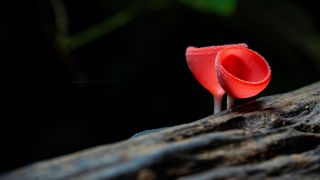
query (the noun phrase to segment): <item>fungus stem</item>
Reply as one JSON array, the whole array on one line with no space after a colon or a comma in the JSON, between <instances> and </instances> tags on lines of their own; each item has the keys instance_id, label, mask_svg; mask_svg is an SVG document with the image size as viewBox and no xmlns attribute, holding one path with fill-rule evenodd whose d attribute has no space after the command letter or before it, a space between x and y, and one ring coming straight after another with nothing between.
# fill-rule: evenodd
<instances>
[{"instance_id":1,"label":"fungus stem","mask_svg":"<svg viewBox=\"0 0 320 180\"><path fill-rule=\"evenodd\" d=\"M221 107L222 97L224 96L213 96L214 98L214 114L221 112Z\"/></svg>"},{"instance_id":2,"label":"fungus stem","mask_svg":"<svg viewBox=\"0 0 320 180\"><path fill-rule=\"evenodd\" d=\"M228 109L234 106L234 98L228 95L227 96L227 109Z\"/></svg>"}]
</instances>

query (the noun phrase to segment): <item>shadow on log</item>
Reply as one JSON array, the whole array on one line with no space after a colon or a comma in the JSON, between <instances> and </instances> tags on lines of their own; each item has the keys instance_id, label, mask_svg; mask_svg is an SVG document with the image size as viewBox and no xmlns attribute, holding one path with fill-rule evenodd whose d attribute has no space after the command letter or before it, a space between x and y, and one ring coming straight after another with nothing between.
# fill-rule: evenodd
<instances>
[{"instance_id":1,"label":"shadow on log","mask_svg":"<svg viewBox=\"0 0 320 180\"><path fill-rule=\"evenodd\" d=\"M104 179L216 179L259 179L263 178L280 179L315 179L320 178L320 82L319 82L295 91L284 94L264 97L191 123L165 129L155 133L113 144L97 147L57 158L36 163L13 171L1 176L0 179Z\"/></svg>"}]
</instances>

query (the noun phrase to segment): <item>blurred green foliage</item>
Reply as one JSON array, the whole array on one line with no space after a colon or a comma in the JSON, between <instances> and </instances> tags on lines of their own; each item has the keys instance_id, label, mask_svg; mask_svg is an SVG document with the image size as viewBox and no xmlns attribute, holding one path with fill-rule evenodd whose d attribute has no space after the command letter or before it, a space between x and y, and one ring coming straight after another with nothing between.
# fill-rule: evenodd
<instances>
[{"instance_id":1,"label":"blurred green foliage","mask_svg":"<svg viewBox=\"0 0 320 180\"><path fill-rule=\"evenodd\" d=\"M76 49L95 40L100 38L108 33L113 31L121 27L129 22L133 17L133 15L128 10L124 10L117 13L103 21L75 35L68 38L67 36L66 40L67 38L67 47L72 50Z\"/></svg>"},{"instance_id":2,"label":"blurred green foliage","mask_svg":"<svg viewBox=\"0 0 320 180\"><path fill-rule=\"evenodd\" d=\"M172 5L173 1L167 0L144 0L137 2L138 1L130 2L132 3L127 2L127 8L123 9L99 23L70 37L59 37L59 43L64 47L71 50L77 49L77 48L87 44L117 29L130 22L136 15L140 15L147 11L155 11L167 8ZM235 13L236 5L236 0L176 0L184 5L204 13L214 13L221 16L229 16ZM111 1L105 1L107 2L106 6L110 6ZM57 10L56 12L62 12L58 10ZM61 2L63 0L57 0Z\"/></svg>"},{"instance_id":3,"label":"blurred green foliage","mask_svg":"<svg viewBox=\"0 0 320 180\"><path fill-rule=\"evenodd\" d=\"M219 23L226 28L235 29L237 33L250 34L250 38L254 38L259 40L259 42L267 46L280 56L290 58L281 60L297 70L308 67L300 58L292 54L292 49L296 49L312 60L307 62L320 70L320 36L317 29L316 24L307 11L296 2L292 1L256 1L252 0L248 1L226 0L142 0L133 1L127 0L122 1L114 0L99 0L100 7L99 11L104 15L105 19L101 19L90 25L83 28L79 28L77 32L56 34L57 44L67 51L74 50L89 44L131 23L135 23L136 19L147 19L145 15L165 12L169 12L173 9L177 8L188 9L189 13L193 11L203 18L207 18L212 23ZM68 2L64 0L52 0L52 2L60 1L60 10L55 10L57 19L68 19L67 12L63 13L63 9L68 9L61 6L64 3ZM279 82L288 75L284 74L279 77ZM61 29L68 29L61 26L57 21L57 27L61 27ZM299 77L299 81L303 81L303 77ZM68 26L66 23L60 23L63 25ZM61 22L68 22L68 20L60 21ZM174 13L172 18L175 18ZM315 71L314 74L319 74ZM51 3L53 5L58 3Z\"/></svg>"},{"instance_id":4,"label":"blurred green foliage","mask_svg":"<svg viewBox=\"0 0 320 180\"><path fill-rule=\"evenodd\" d=\"M295 2L259 1L215 0L144 0L134 1L100 0L100 11L105 13L105 18L74 33L61 33L56 34L57 44L68 52L90 44L99 39L131 23L134 23L136 19L145 19L145 14L159 13L169 11L178 7L183 8L200 15L208 18L214 22L223 22L223 26L234 29L245 34L250 34L250 37L257 39L271 49L278 54L278 58L287 57L281 60L297 71L305 71L311 63L316 69L320 69L320 36L317 29L316 24L307 12ZM63 9L69 9L62 6L67 1L61 0L51 0L54 2L58 1L61 3L52 3L52 5L57 4L61 6L55 11L57 19L67 19L62 22L68 22L67 12L63 12ZM292 49L296 49L301 52L309 59L308 65L303 60L292 53ZM276 82L274 80L275 86L281 87L281 83L291 75L285 73L278 77ZM295 80L303 83L304 77L299 75ZM64 30L63 24L68 25L64 23L60 26L58 21L57 26ZM314 77L319 73L311 71ZM288 88L295 83L289 83ZM241 3L241 7L237 5Z\"/></svg>"},{"instance_id":5,"label":"blurred green foliage","mask_svg":"<svg viewBox=\"0 0 320 180\"><path fill-rule=\"evenodd\" d=\"M215 13L222 16L227 16L231 15L235 12L236 6L236 0L178 0L182 3L193 8L206 13Z\"/></svg>"}]
</instances>

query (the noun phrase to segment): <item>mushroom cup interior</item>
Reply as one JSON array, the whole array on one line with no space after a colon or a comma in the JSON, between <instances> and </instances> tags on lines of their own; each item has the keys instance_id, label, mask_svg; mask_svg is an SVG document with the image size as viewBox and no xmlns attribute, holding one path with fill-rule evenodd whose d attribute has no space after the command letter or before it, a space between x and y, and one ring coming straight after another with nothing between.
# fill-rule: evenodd
<instances>
[{"instance_id":1,"label":"mushroom cup interior","mask_svg":"<svg viewBox=\"0 0 320 180\"><path fill-rule=\"evenodd\" d=\"M241 48L229 48L231 49L227 49L220 54L221 64L224 69L233 76L243 81L245 81L251 83L258 83L265 80L269 74L270 73L269 66L263 57L258 54L255 52L247 49Z\"/></svg>"}]
</instances>

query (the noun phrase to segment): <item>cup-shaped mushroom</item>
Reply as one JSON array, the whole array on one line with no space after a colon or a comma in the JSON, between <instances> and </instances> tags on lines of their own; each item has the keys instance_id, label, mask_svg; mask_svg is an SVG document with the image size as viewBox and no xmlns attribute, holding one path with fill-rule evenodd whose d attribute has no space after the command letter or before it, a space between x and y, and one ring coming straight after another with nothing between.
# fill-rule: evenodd
<instances>
[{"instance_id":1,"label":"cup-shaped mushroom","mask_svg":"<svg viewBox=\"0 0 320 180\"><path fill-rule=\"evenodd\" d=\"M271 71L269 66L266 60L260 55L256 52L252 50L246 48L236 47L226 48L220 51L216 57L215 66L217 74L218 79L221 85L228 95L235 98L248 98L256 95L263 91L266 87L270 81L271 77Z\"/></svg>"},{"instance_id":2,"label":"cup-shaped mushroom","mask_svg":"<svg viewBox=\"0 0 320 180\"><path fill-rule=\"evenodd\" d=\"M200 84L210 92L213 96L217 96L222 97L225 92L221 86L220 86L217 75L214 65L218 52L226 48L239 47L247 48L247 44L230 44L232 45L212 46L199 48L195 47L188 47L186 50L186 58L189 68L196 79Z\"/></svg>"}]
</instances>

